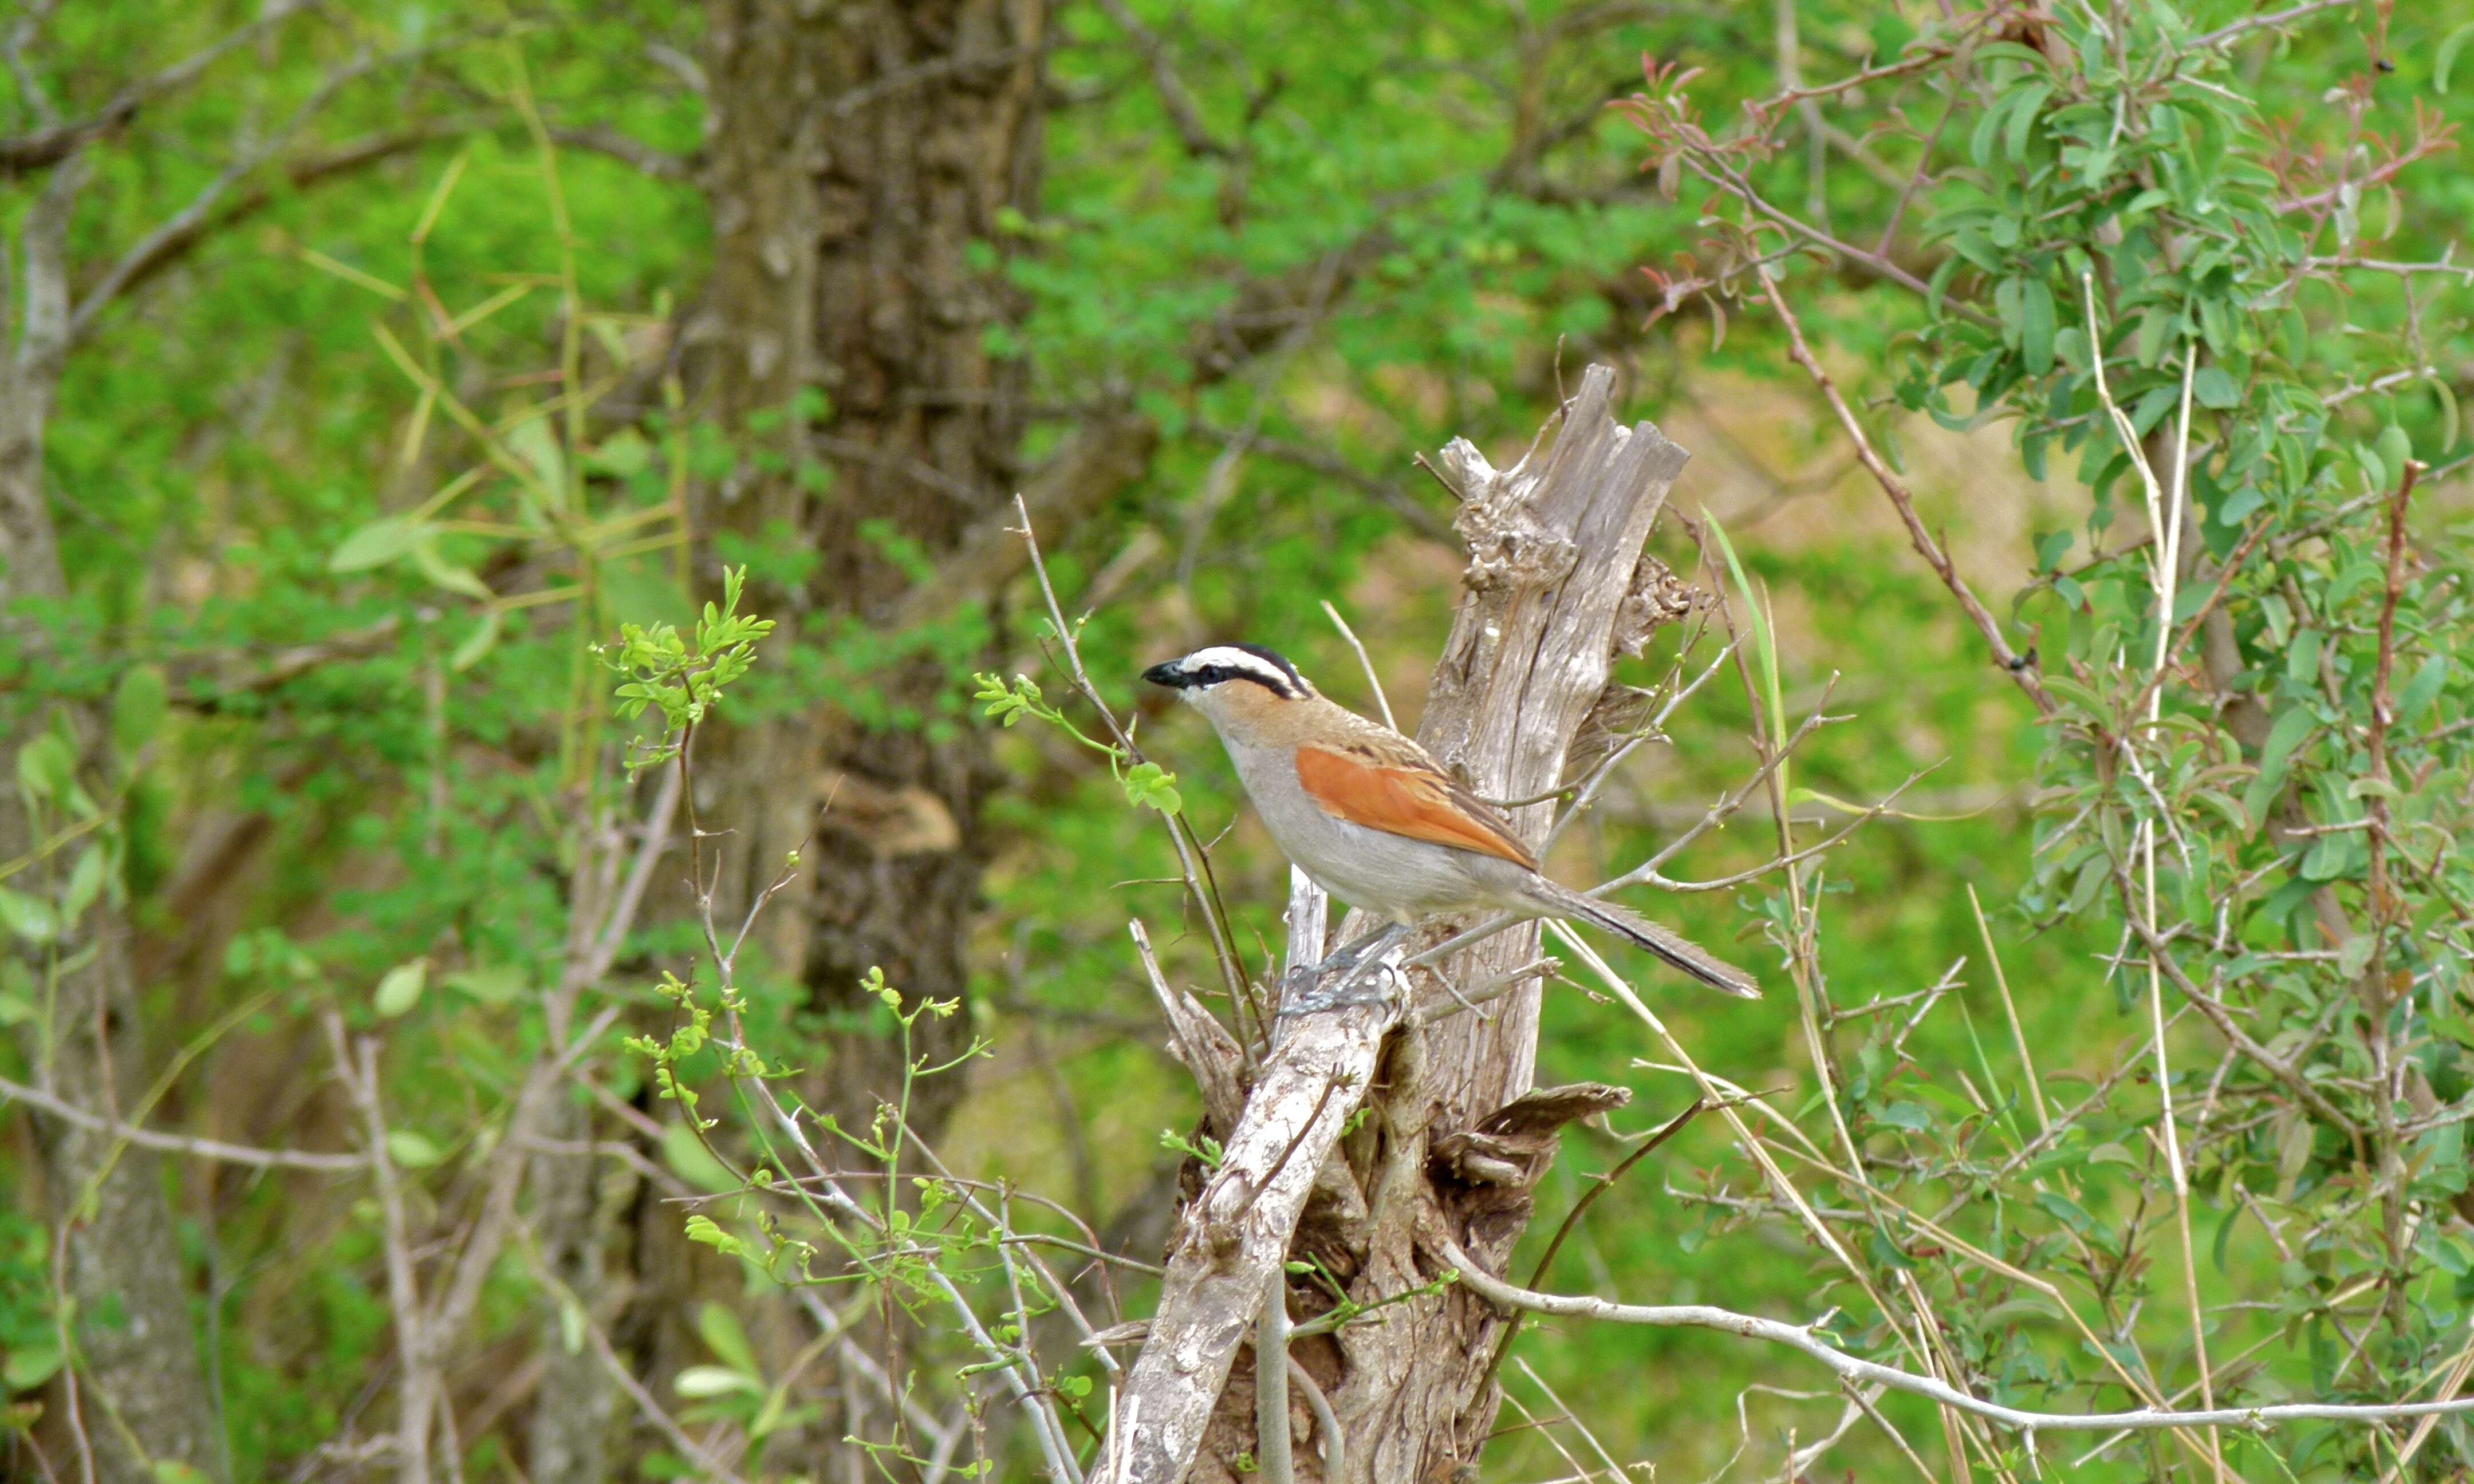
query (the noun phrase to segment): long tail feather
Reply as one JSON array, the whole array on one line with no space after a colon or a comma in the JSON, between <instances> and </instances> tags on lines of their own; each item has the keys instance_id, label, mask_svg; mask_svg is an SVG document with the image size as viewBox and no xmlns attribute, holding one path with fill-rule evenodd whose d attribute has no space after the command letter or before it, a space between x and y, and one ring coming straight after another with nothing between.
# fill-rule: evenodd
<instances>
[{"instance_id":1,"label":"long tail feather","mask_svg":"<svg viewBox=\"0 0 2474 1484\"><path fill-rule=\"evenodd\" d=\"M1742 970L1721 961L1689 941L1618 904L1584 896L1541 877L1538 904L1551 916L1588 922L1625 940L1692 978L1731 995L1750 999L1761 997L1757 982Z\"/></svg>"}]
</instances>

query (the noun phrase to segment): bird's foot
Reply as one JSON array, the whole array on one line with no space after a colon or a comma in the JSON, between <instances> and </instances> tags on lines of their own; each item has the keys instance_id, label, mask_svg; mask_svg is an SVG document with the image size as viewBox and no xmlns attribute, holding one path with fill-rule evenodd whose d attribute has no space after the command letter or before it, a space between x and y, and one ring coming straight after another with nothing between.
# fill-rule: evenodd
<instances>
[{"instance_id":1,"label":"bird's foot","mask_svg":"<svg viewBox=\"0 0 2474 1484\"><path fill-rule=\"evenodd\" d=\"M1317 963L1292 969L1285 977L1281 1007L1274 1017L1283 1018L1350 1007L1387 1004L1395 991L1396 971L1379 960L1408 935L1408 927L1395 924L1368 936Z\"/></svg>"}]
</instances>

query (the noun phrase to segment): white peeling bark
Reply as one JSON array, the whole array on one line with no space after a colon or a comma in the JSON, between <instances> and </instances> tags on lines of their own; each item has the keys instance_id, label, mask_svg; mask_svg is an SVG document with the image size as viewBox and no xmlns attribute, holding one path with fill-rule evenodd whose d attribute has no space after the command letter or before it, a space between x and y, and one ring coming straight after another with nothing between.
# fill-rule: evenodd
<instances>
[{"instance_id":1,"label":"white peeling bark","mask_svg":"<svg viewBox=\"0 0 2474 1484\"><path fill-rule=\"evenodd\" d=\"M1189 1209L1164 1282L1160 1305L1132 1371L1120 1417L1126 1436L1092 1484L1166 1484L1184 1475L1220 1398L1241 1343L1252 1328L1322 1162L1370 1083L1382 1037L1398 1017L1397 994L1379 1004L1355 1005L1294 1018L1263 1067L1217 1170ZM1395 976L1387 967L1364 977Z\"/></svg>"}]
</instances>

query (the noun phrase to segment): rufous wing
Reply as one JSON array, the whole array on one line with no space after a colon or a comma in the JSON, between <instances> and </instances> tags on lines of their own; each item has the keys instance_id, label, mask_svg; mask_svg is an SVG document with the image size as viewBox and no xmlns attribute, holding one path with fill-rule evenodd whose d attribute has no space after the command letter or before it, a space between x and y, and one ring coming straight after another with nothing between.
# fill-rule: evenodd
<instances>
[{"instance_id":1,"label":"rufous wing","mask_svg":"<svg viewBox=\"0 0 2474 1484\"><path fill-rule=\"evenodd\" d=\"M1356 754L1302 745L1297 753L1297 775L1307 795L1327 813L1362 826L1430 843L1493 855L1535 871L1536 858L1489 806L1476 800L1448 776L1431 767L1382 763Z\"/></svg>"}]
</instances>

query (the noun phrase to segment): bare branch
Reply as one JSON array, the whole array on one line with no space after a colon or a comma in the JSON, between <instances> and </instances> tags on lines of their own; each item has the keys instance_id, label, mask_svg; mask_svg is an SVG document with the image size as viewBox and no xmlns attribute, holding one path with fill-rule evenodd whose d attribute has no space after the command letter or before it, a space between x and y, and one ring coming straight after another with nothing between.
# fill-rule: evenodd
<instances>
[{"instance_id":1,"label":"bare branch","mask_svg":"<svg viewBox=\"0 0 2474 1484\"><path fill-rule=\"evenodd\" d=\"M74 1125L112 1135L136 1146L229 1163L267 1168L297 1168L342 1172L369 1169L371 1161L364 1156L243 1146L207 1138L169 1135L99 1116L42 1090L0 1078L0 1100L21 1102Z\"/></svg>"},{"instance_id":2,"label":"bare branch","mask_svg":"<svg viewBox=\"0 0 2474 1484\"><path fill-rule=\"evenodd\" d=\"M134 118L143 106L186 85L216 61L308 8L306 0L274 0L255 18L187 58L128 86L90 116L73 123L51 125L29 134L0 140L0 179L10 179L60 163L96 139L122 127Z\"/></svg>"},{"instance_id":3,"label":"bare branch","mask_svg":"<svg viewBox=\"0 0 2474 1484\"><path fill-rule=\"evenodd\" d=\"M254 146L243 150L180 210L138 240L77 304L67 324L67 339L73 343L89 335L102 312L143 276L149 276L202 237L224 198L235 185L280 154L344 88L374 72L427 54L440 43L432 42L378 57L365 50L330 73L298 108ZM325 179L404 151L428 137L418 131L351 147L341 159L327 163L309 180Z\"/></svg>"},{"instance_id":4,"label":"bare branch","mask_svg":"<svg viewBox=\"0 0 2474 1484\"><path fill-rule=\"evenodd\" d=\"M2310 1421L2366 1423L2474 1413L2474 1397L2440 1401L2358 1404L2306 1402L2191 1411L2147 1408L2129 1412L2080 1414L2025 1411L1983 1400L1940 1380L1856 1358L1819 1338L1813 1327L1789 1324L1707 1305L1631 1305L1586 1296L1550 1295L1515 1286L1480 1269L1451 1237L1435 1232L1427 1239L1471 1290L1506 1308L1650 1327L1706 1328L1790 1348L1813 1358L1849 1382L1907 1392L2007 1427L2027 1431L2162 1430L2234 1426L2264 1432L2276 1423Z\"/></svg>"},{"instance_id":5,"label":"bare branch","mask_svg":"<svg viewBox=\"0 0 2474 1484\"><path fill-rule=\"evenodd\" d=\"M1866 434L1807 342L1801 324L1767 273L1758 275L1765 296L1790 335L1791 355L1815 383L1855 445L1859 459L1894 506L1917 551L1926 559L1988 644L1995 661L2034 703L2040 716L2050 716L2057 706L2034 670L2033 658L2018 655L2011 648L1997 620L1975 594L1942 546L1928 532L1916 511L1913 494L1874 449Z\"/></svg>"},{"instance_id":6,"label":"bare branch","mask_svg":"<svg viewBox=\"0 0 2474 1484\"><path fill-rule=\"evenodd\" d=\"M2193 51L2213 49L2254 31L2285 26L2329 10L2356 8L2363 0L2306 0L2285 10L2234 22L2195 38L2190 44Z\"/></svg>"},{"instance_id":7,"label":"bare branch","mask_svg":"<svg viewBox=\"0 0 2474 1484\"><path fill-rule=\"evenodd\" d=\"M580 127L551 126L546 131L552 139L564 146L618 160L650 179L671 184L692 182L698 162L694 156L684 156L662 151L615 130L601 126Z\"/></svg>"},{"instance_id":8,"label":"bare branch","mask_svg":"<svg viewBox=\"0 0 2474 1484\"><path fill-rule=\"evenodd\" d=\"M1192 156L1226 159L1238 158L1240 151L1213 135L1201 118L1200 109L1172 64L1165 41L1143 22L1123 0L1100 0L1101 7L1128 36L1146 62L1163 108L1187 153Z\"/></svg>"}]
</instances>

